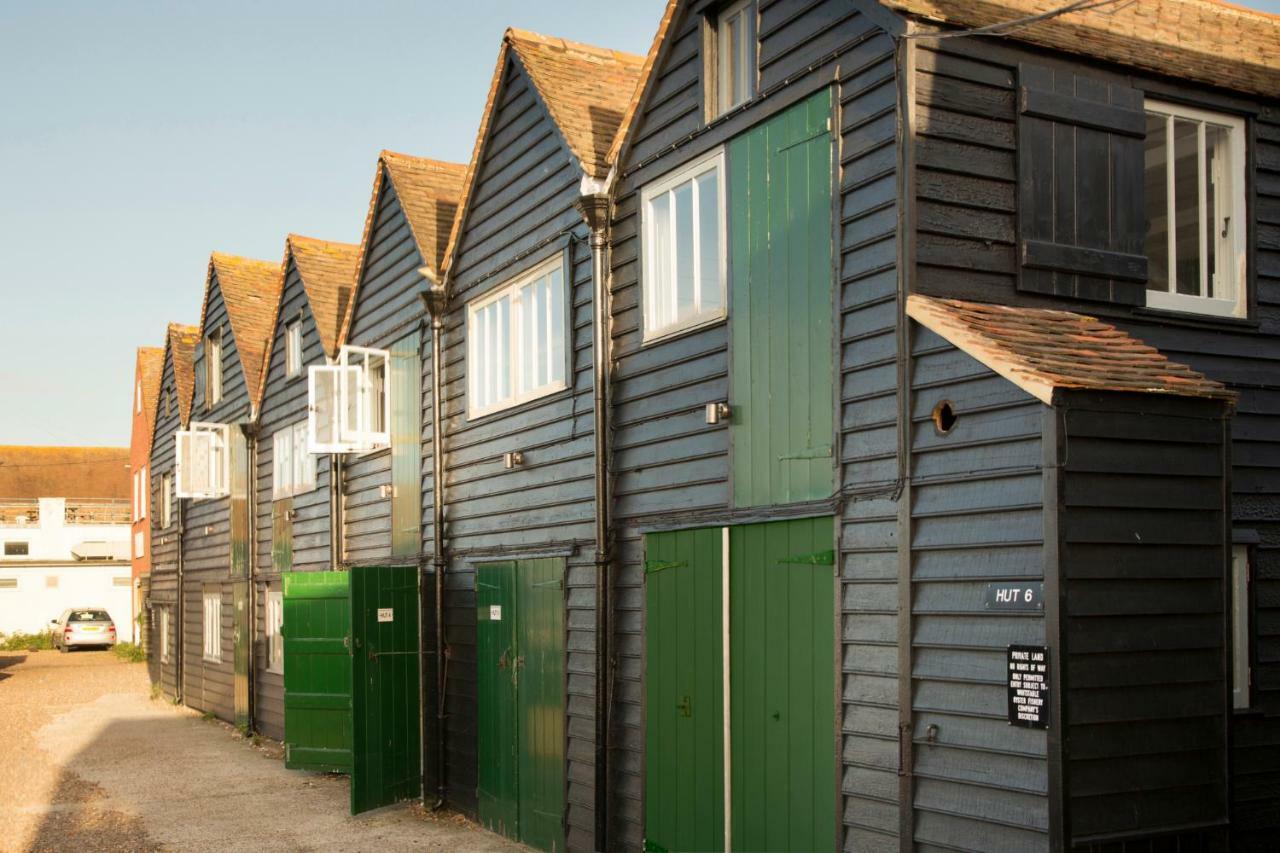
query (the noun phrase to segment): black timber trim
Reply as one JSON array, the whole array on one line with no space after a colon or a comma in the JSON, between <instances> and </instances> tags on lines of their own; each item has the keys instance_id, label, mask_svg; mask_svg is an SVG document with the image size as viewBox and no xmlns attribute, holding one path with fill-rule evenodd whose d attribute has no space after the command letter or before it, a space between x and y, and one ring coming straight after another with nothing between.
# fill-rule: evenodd
<instances>
[{"instance_id":1,"label":"black timber trim","mask_svg":"<svg viewBox=\"0 0 1280 853\"><path fill-rule=\"evenodd\" d=\"M1021 241L1021 263L1025 267L1070 273L1081 273L1106 278L1145 283L1148 277L1148 259L1144 256L1044 241L1028 239Z\"/></svg>"},{"instance_id":2,"label":"black timber trim","mask_svg":"<svg viewBox=\"0 0 1280 853\"><path fill-rule=\"evenodd\" d=\"M1019 87L1019 109L1022 114L1142 139L1145 138L1145 111L1094 102L1087 102L1074 97L1025 85Z\"/></svg>"},{"instance_id":3,"label":"black timber trim","mask_svg":"<svg viewBox=\"0 0 1280 853\"><path fill-rule=\"evenodd\" d=\"M1044 569L1043 573L1045 609L1044 613L1046 642L1049 648L1050 684L1050 724L1046 734L1047 781L1049 826L1049 850L1058 853L1068 846L1066 837L1069 825L1065 751L1064 739L1067 728L1065 692L1066 686L1066 633L1061 619L1062 597L1060 578L1061 533L1060 516L1063 504L1063 486L1059 468L1065 459L1065 411L1057 406L1043 408L1043 477Z\"/></svg>"}]
</instances>

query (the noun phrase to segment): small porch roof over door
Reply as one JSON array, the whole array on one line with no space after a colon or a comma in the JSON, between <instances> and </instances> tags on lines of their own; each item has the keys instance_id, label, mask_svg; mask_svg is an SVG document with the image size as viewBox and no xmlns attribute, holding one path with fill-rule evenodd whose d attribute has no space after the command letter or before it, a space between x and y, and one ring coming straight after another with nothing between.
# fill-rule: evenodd
<instances>
[{"instance_id":1,"label":"small porch roof over door","mask_svg":"<svg viewBox=\"0 0 1280 853\"><path fill-rule=\"evenodd\" d=\"M907 301L907 315L1047 405L1054 405L1054 392L1059 389L1110 391L1221 399L1233 403L1236 395L1226 387L1187 366L1167 359L1160 351L1112 325L1092 317L1068 311L1003 306L911 294Z\"/></svg>"}]
</instances>

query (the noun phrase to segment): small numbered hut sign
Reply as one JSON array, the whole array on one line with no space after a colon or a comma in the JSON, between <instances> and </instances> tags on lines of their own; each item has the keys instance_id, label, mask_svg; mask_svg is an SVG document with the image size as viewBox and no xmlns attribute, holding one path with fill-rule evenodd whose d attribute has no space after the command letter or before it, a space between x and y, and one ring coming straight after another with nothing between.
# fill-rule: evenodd
<instances>
[{"instance_id":1,"label":"small numbered hut sign","mask_svg":"<svg viewBox=\"0 0 1280 853\"><path fill-rule=\"evenodd\" d=\"M377 621L381 623L394 621L394 608L378 608L377 613Z\"/></svg>"},{"instance_id":2,"label":"small numbered hut sign","mask_svg":"<svg viewBox=\"0 0 1280 853\"><path fill-rule=\"evenodd\" d=\"M1047 729L1049 724L1049 664L1047 648L1042 646L1010 645L1007 651L1008 719L1009 724L1031 728Z\"/></svg>"}]
</instances>

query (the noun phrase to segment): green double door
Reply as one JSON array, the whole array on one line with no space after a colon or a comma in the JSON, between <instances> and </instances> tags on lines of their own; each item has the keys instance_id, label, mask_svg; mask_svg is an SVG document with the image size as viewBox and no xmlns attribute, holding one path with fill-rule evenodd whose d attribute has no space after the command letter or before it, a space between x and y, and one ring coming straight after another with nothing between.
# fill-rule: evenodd
<instances>
[{"instance_id":1,"label":"green double door","mask_svg":"<svg viewBox=\"0 0 1280 853\"><path fill-rule=\"evenodd\" d=\"M565 849L564 608L564 559L547 558L480 564L476 575L478 739L479 763L478 800L480 820L486 828L541 850L560 851Z\"/></svg>"},{"instance_id":2,"label":"green double door","mask_svg":"<svg viewBox=\"0 0 1280 853\"><path fill-rule=\"evenodd\" d=\"M835 581L832 521L831 517L649 534L646 538L645 847L653 851L784 850L834 850L837 824L836 641Z\"/></svg>"},{"instance_id":3,"label":"green double door","mask_svg":"<svg viewBox=\"0 0 1280 853\"><path fill-rule=\"evenodd\" d=\"M286 766L299 769L351 773L350 806L353 814L419 796L421 789L421 727L418 572L415 566L358 567L346 572L283 572L283 613Z\"/></svg>"}]
</instances>

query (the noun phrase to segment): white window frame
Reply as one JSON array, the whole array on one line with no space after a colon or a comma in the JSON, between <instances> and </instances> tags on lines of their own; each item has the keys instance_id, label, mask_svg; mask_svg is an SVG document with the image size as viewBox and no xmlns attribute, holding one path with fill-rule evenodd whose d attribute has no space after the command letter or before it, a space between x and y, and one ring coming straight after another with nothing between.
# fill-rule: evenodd
<instances>
[{"instance_id":1,"label":"white window frame","mask_svg":"<svg viewBox=\"0 0 1280 853\"><path fill-rule=\"evenodd\" d=\"M264 616L267 645L267 670L276 673L284 673L284 648L282 628L283 624L283 592L279 589L268 589L266 595L266 607Z\"/></svg>"},{"instance_id":2,"label":"white window frame","mask_svg":"<svg viewBox=\"0 0 1280 853\"><path fill-rule=\"evenodd\" d=\"M170 614L168 606L163 606L159 608L159 626L160 660L162 664L166 664L170 662L171 629Z\"/></svg>"},{"instance_id":3,"label":"white window frame","mask_svg":"<svg viewBox=\"0 0 1280 853\"><path fill-rule=\"evenodd\" d=\"M180 430L175 433L175 495L180 498L206 499L226 496L229 492L229 425L204 422L192 422L187 430ZM198 489L190 484L191 473L203 468L207 477L205 489Z\"/></svg>"},{"instance_id":4,"label":"white window frame","mask_svg":"<svg viewBox=\"0 0 1280 853\"><path fill-rule=\"evenodd\" d=\"M134 533L134 557L140 559L145 557L145 538L143 530L136 530Z\"/></svg>"},{"instance_id":5,"label":"white window frame","mask_svg":"<svg viewBox=\"0 0 1280 853\"><path fill-rule=\"evenodd\" d=\"M272 434L272 499L276 500L309 492L316 487L316 456L308 452L309 424L305 420L282 428Z\"/></svg>"},{"instance_id":6,"label":"white window frame","mask_svg":"<svg viewBox=\"0 0 1280 853\"><path fill-rule=\"evenodd\" d=\"M134 522L140 521L142 517L140 509L139 498L141 490L140 485L140 480L141 470L133 471L132 481L133 497L132 511Z\"/></svg>"},{"instance_id":7,"label":"white window frame","mask_svg":"<svg viewBox=\"0 0 1280 853\"><path fill-rule=\"evenodd\" d=\"M1247 240L1248 222L1246 212L1247 174L1244 121L1237 117L1154 100L1146 100L1144 109L1148 114L1164 117L1166 121L1166 215L1168 291L1146 290L1147 307L1190 313L1230 317L1245 317L1247 313ZM1219 233L1217 225L1225 214L1230 217L1227 237L1219 239L1215 253L1220 271L1225 271L1227 280L1219 284L1231 293L1230 298L1176 293L1176 222L1172 212L1176 203L1174 191L1175 160L1172 149L1174 143L1173 124L1175 118L1197 122L1199 220L1202 224L1212 214L1207 209L1204 174L1206 168L1205 145L1205 123L1223 128L1229 133L1227 165L1231 174L1223 179L1229 191L1215 194L1214 233ZM1201 291L1206 294L1209 283L1207 237L1201 227L1199 256Z\"/></svg>"},{"instance_id":8,"label":"white window frame","mask_svg":"<svg viewBox=\"0 0 1280 853\"><path fill-rule=\"evenodd\" d=\"M142 390L140 381L136 383L135 390L135 412L140 415L142 411Z\"/></svg>"},{"instance_id":9,"label":"white window frame","mask_svg":"<svg viewBox=\"0 0 1280 853\"><path fill-rule=\"evenodd\" d=\"M174 480L171 472L166 472L161 475L160 483L161 499L161 529L167 529L172 523L173 490Z\"/></svg>"},{"instance_id":10,"label":"white window frame","mask_svg":"<svg viewBox=\"0 0 1280 853\"><path fill-rule=\"evenodd\" d=\"M642 343L646 344L724 320L728 311L728 269L726 171L724 148L718 148L645 186L641 193L641 227L643 243L641 255ZM693 180L710 169L717 170L717 217L718 239L717 245L720 286L720 306L705 309L701 307L702 288L695 278L694 291L695 309L684 318L662 326L654 326L653 316L659 299L675 299L675 290L665 294L658 291L656 251L656 242L651 232L654 222L651 206L655 198L666 194L685 183ZM702 250L697 225L701 201L700 197L694 211L694 277L702 275L700 261ZM677 259L675 235L675 216L671 215L670 222L672 244L670 284L674 285Z\"/></svg>"},{"instance_id":11,"label":"white window frame","mask_svg":"<svg viewBox=\"0 0 1280 853\"><path fill-rule=\"evenodd\" d=\"M203 660L219 663L222 661L221 621L222 596L220 591L204 591L203 596Z\"/></svg>"},{"instance_id":12,"label":"white window frame","mask_svg":"<svg viewBox=\"0 0 1280 853\"><path fill-rule=\"evenodd\" d=\"M570 360L572 333L570 272L563 252L558 252L523 273L468 303L466 316L468 399L468 420L479 418L568 388L572 369ZM555 342L548 342L548 359L561 361L562 378L518 392L520 366L525 342L523 317L527 308L518 297L522 287L560 270L560 277L563 339L559 342L560 352L555 353ZM509 300L509 328L511 333L507 349L507 365L493 364L494 371L506 369L509 395L484 406L476 405L482 374L480 367L482 358L493 358L492 353L482 354L473 331L476 315L486 307L505 298Z\"/></svg>"},{"instance_id":13,"label":"white window frame","mask_svg":"<svg viewBox=\"0 0 1280 853\"><path fill-rule=\"evenodd\" d=\"M1232 619L1232 666L1233 708L1237 710L1250 708L1251 679L1250 652L1249 562L1247 545L1235 545L1232 549L1231 559Z\"/></svg>"},{"instance_id":14,"label":"white window frame","mask_svg":"<svg viewBox=\"0 0 1280 853\"><path fill-rule=\"evenodd\" d=\"M757 92L758 63L757 50L757 17L755 0L741 0L717 13L715 28L715 94L714 115L718 116L752 99ZM729 48L730 21L740 15L744 18L745 25L741 53L734 55ZM734 101L732 94L732 83L734 78L731 72L742 75L747 84L744 97Z\"/></svg>"},{"instance_id":15,"label":"white window frame","mask_svg":"<svg viewBox=\"0 0 1280 853\"><path fill-rule=\"evenodd\" d=\"M142 520L146 518L148 514L149 504L149 483L147 467L143 466L139 471L138 484L138 499L139 511L138 520Z\"/></svg>"},{"instance_id":16,"label":"white window frame","mask_svg":"<svg viewBox=\"0 0 1280 853\"><path fill-rule=\"evenodd\" d=\"M390 429L392 408L391 356L389 350L357 346L342 346L336 363L310 366L308 373L307 449L311 454L369 452L391 447ZM380 361L382 366L382 392L381 429L377 429L374 407L378 403L372 367ZM333 439L329 441L321 441L322 433Z\"/></svg>"},{"instance_id":17,"label":"white window frame","mask_svg":"<svg viewBox=\"0 0 1280 853\"><path fill-rule=\"evenodd\" d=\"M303 365L302 336L302 325L301 320L296 320L286 325L285 338L285 369L286 377L292 377L300 373Z\"/></svg>"},{"instance_id":18,"label":"white window frame","mask_svg":"<svg viewBox=\"0 0 1280 853\"><path fill-rule=\"evenodd\" d=\"M221 329L217 329L210 332L205 338L204 357L205 387L205 408L211 408L222 400L222 368L223 354Z\"/></svg>"}]
</instances>

